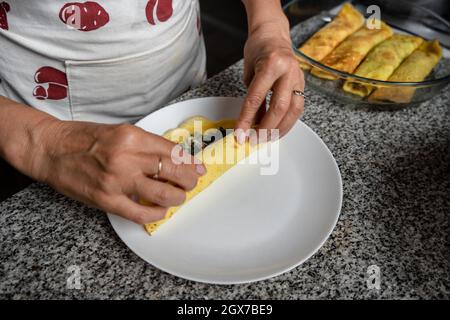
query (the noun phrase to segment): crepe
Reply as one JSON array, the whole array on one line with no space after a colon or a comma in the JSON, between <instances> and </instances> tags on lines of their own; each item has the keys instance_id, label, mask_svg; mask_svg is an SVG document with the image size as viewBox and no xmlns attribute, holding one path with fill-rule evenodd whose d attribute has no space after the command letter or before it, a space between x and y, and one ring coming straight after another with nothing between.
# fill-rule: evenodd
<instances>
[{"instance_id":1,"label":"crepe","mask_svg":"<svg viewBox=\"0 0 450 320\"><path fill-rule=\"evenodd\" d=\"M364 22L364 18L359 11L354 8L350 3L345 3L336 17L317 32L300 47L299 50L300 51L309 57L317 61L321 60L326 56L340 43L351 34L360 28ZM300 60L300 66L304 69L310 69L310 65Z\"/></svg>"},{"instance_id":2,"label":"crepe","mask_svg":"<svg viewBox=\"0 0 450 320\"><path fill-rule=\"evenodd\" d=\"M360 63L372 48L383 41L392 36L393 32L391 28L382 21L373 21L380 24L380 28L368 29L367 24L344 40L341 44L322 60L321 63L336 70L344 72L351 73L357 68ZM315 76L326 79L333 80L337 79L337 77L327 72L317 68L313 68L311 72Z\"/></svg>"},{"instance_id":3,"label":"crepe","mask_svg":"<svg viewBox=\"0 0 450 320\"><path fill-rule=\"evenodd\" d=\"M419 82L424 80L437 64L442 56L442 50L437 39L433 41L425 42L408 57L404 61L394 72L389 78L388 81L395 82ZM374 102L382 101L400 103L406 103L410 102L415 92L416 88L412 87L405 87L398 86L394 87L383 87L376 90L370 95L368 100Z\"/></svg>"},{"instance_id":4,"label":"crepe","mask_svg":"<svg viewBox=\"0 0 450 320\"><path fill-rule=\"evenodd\" d=\"M377 80L386 80L392 75L394 71L401 63L405 59L416 49L420 46L423 41L423 39L419 37L407 35L396 34L384 41L369 52L367 56L354 73L354 75ZM368 96L375 88L374 86L353 81L347 80L344 84L343 89L344 91L363 97Z\"/></svg>"},{"instance_id":5,"label":"crepe","mask_svg":"<svg viewBox=\"0 0 450 320\"><path fill-rule=\"evenodd\" d=\"M205 166L207 171L206 174L200 177L196 186L193 190L187 192L185 203L190 200L210 185L226 172L258 148L258 146L251 146L248 141L241 145L237 143L233 132L225 136L224 130L234 128L235 121L230 119L215 122L199 116L188 119L177 128L170 130L164 134L164 137L172 141L181 145L191 147L192 152ZM196 136L205 137L214 135L214 130L219 130L224 137L207 145L207 146L198 150L194 146L196 141L191 139L195 139ZM145 228L148 233L152 234L164 223L171 218L174 213L181 207L179 206L169 208L164 219L151 223L145 224ZM195 121L202 122L201 132L196 130ZM139 201L143 204L150 204L143 201Z\"/></svg>"}]
</instances>

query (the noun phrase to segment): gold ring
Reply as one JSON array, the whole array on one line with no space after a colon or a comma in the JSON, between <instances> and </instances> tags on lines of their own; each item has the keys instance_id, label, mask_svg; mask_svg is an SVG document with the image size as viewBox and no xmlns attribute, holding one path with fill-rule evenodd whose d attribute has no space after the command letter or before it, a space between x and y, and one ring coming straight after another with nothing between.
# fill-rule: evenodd
<instances>
[{"instance_id":1,"label":"gold ring","mask_svg":"<svg viewBox=\"0 0 450 320\"><path fill-rule=\"evenodd\" d=\"M158 169L157 173L153 175L153 179L158 179L159 177L160 172L161 174L162 168L162 160L163 159L159 158Z\"/></svg>"},{"instance_id":2,"label":"gold ring","mask_svg":"<svg viewBox=\"0 0 450 320\"><path fill-rule=\"evenodd\" d=\"M293 94L304 98L305 100L306 96L303 91L299 90L293 90Z\"/></svg>"}]
</instances>

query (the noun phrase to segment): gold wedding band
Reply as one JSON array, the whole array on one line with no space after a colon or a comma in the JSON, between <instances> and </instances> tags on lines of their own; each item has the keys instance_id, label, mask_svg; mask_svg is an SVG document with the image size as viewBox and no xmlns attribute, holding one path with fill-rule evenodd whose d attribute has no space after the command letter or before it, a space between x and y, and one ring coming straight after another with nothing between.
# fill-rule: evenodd
<instances>
[{"instance_id":1,"label":"gold wedding band","mask_svg":"<svg viewBox=\"0 0 450 320\"><path fill-rule=\"evenodd\" d=\"M293 94L304 98L305 100L306 96L303 91L299 90L293 90Z\"/></svg>"},{"instance_id":2,"label":"gold wedding band","mask_svg":"<svg viewBox=\"0 0 450 320\"><path fill-rule=\"evenodd\" d=\"M159 177L160 172L161 174L162 168L162 160L163 159L159 158L158 169L157 173L153 175L153 179L158 179Z\"/></svg>"}]
</instances>

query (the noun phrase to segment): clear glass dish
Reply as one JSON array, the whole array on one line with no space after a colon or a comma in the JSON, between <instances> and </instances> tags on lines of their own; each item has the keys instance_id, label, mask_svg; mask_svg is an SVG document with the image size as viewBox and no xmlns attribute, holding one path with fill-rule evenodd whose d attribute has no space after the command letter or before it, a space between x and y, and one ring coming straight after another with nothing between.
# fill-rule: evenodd
<instances>
[{"instance_id":1,"label":"clear glass dish","mask_svg":"<svg viewBox=\"0 0 450 320\"><path fill-rule=\"evenodd\" d=\"M362 0L348 1L360 11L366 18L372 14L366 14L367 6L376 5L380 8L381 19L393 28L394 32L419 36L427 40L438 39L443 51L442 58L425 80L420 82L394 82L369 79L333 69L309 57L298 50L301 45L335 16L339 10L339 6L328 12L323 12L299 24L299 19L302 8L301 1L295 0L288 3L284 8L292 27L291 36L295 53L303 61L312 66L328 72L335 76L338 80L327 80L313 76L309 71L304 71L307 85L327 96L347 104L358 105L364 104L366 105L396 108L420 103L428 100L441 92L450 83L450 23L429 9L404 1L372 0L366 1ZM409 87L414 89L414 94L409 102L399 103L388 101L372 101L344 91L342 87L346 79L363 84L369 84L376 87L402 88Z\"/></svg>"}]
</instances>

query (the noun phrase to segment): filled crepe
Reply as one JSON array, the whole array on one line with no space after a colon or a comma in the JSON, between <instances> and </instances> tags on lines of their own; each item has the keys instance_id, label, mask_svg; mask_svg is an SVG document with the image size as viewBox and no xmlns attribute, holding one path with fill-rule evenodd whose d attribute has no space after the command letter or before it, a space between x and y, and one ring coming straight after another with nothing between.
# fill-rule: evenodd
<instances>
[{"instance_id":1,"label":"filled crepe","mask_svg":"<svg viewBox=\"0 0 450 320\"><path fill-rule=\"evenodd\" d=\"M354 73L354 75L377 80L387 80L393 73L405 58L406 58L416 49L420 46L423 41L423 39L419 37L407 35L396 34L384 41L373 49L372 49L364 60L358 67ZM374 86L353 81L347 80L343 87L344 91L363 97L368 96L375 88Z\"/></svg>"},{"instance_id":2,"label":"filled crepe","mask_svg":"<svg viewBox=\"0 0 450 320\"><path fill-rule=\"evenodd\" d=\"M258 146L251 146L248 141L241 145L237 143L234 134L229 129L234 128L235 120L223 120L215 122L202 117L197 116L188 119L177 128L167 131L164 135L164 137L175 143L179 144L182 148L190 153L204 164L207 170L206 174L200 177L195 188L187 193L185 203L194 197L206 188L226 172L258 148ZM181 207L179 206L169 208L164 219L151 223L145 224L145 228L148 233L152 234L164 223L171 218L174 213ZM150 204L143 201L140 202L143 204ZM197 126L200 122L202 127Z\"/></svg>"},{"instance_id":3,"label":"filled crepe","mask_svg":"<svg viewBox=\"0 0 450 320\"><path fill-rule=\"evenodd\" d=\"M371 49L380 43L393 35L392 29L382 21L371 21L375 24L379 23L380 27L378 28L368 29L367 24L344 40L341 44L322 60L321 63L336 70L348 73L352 73L358 66ZM311 73L318 77L330 80L335 80L337 77L323 70L314 67Z\"/></svg>"},{"instance_id":4,"label":"filled crepe","mask_svg":"<svg viewBox=\"0 0 450 320\"><path fill-rule=\"evenodd\" d=\"M404 61L394 72L389 78L388 81L395 82L418 82L422 81L427 77L439 61L442 55L442 50L437 39L433 41L425 42L408 57ZM406 103L410 102L415 92L416 88L412 87L405 87L397 86L395 87L381 87L374 91L369 97L369 102L382 101L400 103Z\"/></svg>"},{"instance_id":5,"label":"filled crepe","mask_svg":"<svg viewBox=\"0 0 450 320\"><path fill-rule=\"evenodd\" d=\"M317 61L321 61L326 56L340 43L351 34L360 28L364 22L364 18L359 11L354 8L351 4L345 3L336 17L317 32L300 47L299 50L300 51L309 57ZM300 66L305 69L309 69L310 65L300 60Z\"/></svg>"}]
</instances>

